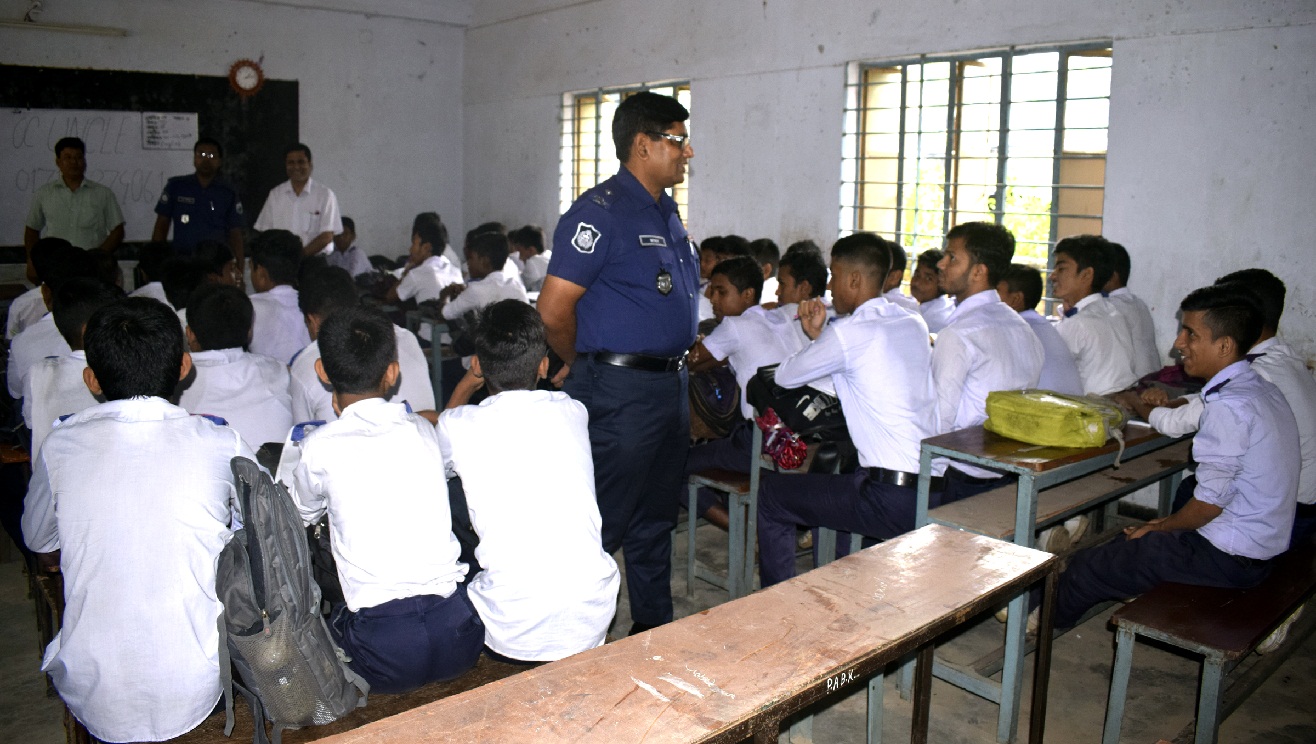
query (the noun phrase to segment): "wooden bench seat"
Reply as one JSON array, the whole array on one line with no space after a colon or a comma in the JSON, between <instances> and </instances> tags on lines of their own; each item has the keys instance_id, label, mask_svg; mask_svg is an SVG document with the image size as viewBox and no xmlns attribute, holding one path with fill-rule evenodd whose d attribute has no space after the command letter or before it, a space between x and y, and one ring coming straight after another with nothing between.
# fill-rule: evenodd
<instances>
[{"instance_id":1,"label":"wooden bench seat","mask_svg":"<svg viewBox=\"0 0 1316 744\"><path fill-rule=\"evenodd\" d=\"M1114 613L1110 621L1117 629L1117 646L1103 740L1104 744L1118 744L1134 644L1137 636L1164 643L1204 656L1194 740L1198 744L1215 742L1219 723L1284 659L1285 653L1269 653L1257 667L1248 671L1249 680L1240 686L1238 680L1225 695L1229 698L1222 706L1221 694L1224 676L1234 669L1291 614L1316 594L1316 543L1310 542L1276 558L1271 575L1257 587L1241 590L1167 583L1153 589ZM1302 625L1289 640L1299 639L1316 624L1315 611L1305 611ZM1191 724L1179 737L1183 737L1194 728Z\"/></svg>"}]
</instances>

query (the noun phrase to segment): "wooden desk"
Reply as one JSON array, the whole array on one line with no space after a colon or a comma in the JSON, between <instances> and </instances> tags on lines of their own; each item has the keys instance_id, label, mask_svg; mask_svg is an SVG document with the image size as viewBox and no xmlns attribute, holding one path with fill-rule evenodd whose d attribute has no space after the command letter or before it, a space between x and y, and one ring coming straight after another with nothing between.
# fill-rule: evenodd
<instances>
[{"instance_id":1,"label":"wooden desk","mask_svg":"<svg viewBox=\"0 0 1316 744\"><path fill-rule=\"evenodd\" d=\"M935 639L1044 577L1053 590L1058 566L1051 555L933 524L767 589L640 634L327 739L337 743L444 741L479 742L733 742L752 736L757 743L777 742L782 719L831 694L850 691L908 653L919 653L920 669L914 716L914 741L927 741L931 652ZM1050 648L1048 642L1039 647L1033 709L1032 741L1041 741ZM1050 610L1050 590L1043 609Z\"/></svg>"}]
</instances>

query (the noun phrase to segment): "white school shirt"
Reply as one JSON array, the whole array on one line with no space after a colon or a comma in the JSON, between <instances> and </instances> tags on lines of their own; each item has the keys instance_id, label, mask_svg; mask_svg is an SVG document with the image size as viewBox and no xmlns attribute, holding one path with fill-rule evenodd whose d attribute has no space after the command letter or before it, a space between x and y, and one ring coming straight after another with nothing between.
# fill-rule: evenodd
<instances>
[{"instance_id":1,"label":"white school shirt","mask_svg":"<svg viewBox=\"0 0 1316 744\"><path fill-rule=\"evenodd\" d=\"M455 265L444 255L433 255L404 275L397 288L397 293L400 300L415 299L417 303L438 299L441 290L451 284L462 282L462 273L459 267Z\"/></svg>"},{"instance_id":2,"label":"white school shirt","mask_svg":"<svg viewBox=\"0 0 1316 744\"><path fill-rule=\"evenodd\" d=\"M521 266L509 256L501 270L494 273L499 273L510 281L521 286L522 290L526 290L521 274Z\"/></svg>"},{"instance_id":3,"label":"white school shirt","mask_svg":"<svg viewBox=\"0 0 1316 744\"><path fill-rule=\"evenodd\" d=\"M11 302L8 313L5 338L11 340L27 327L37 321L48 311L41 290L41 286L37 286L24 292Z\"/></svg>"},{"instance_id":4,"label":"white school shirt","mask_svg":"<svg viewBox=\"0 0 1316 744\"><path fill-rule=\"evenodd\" d=\"M445 319L452 320L460 317L469 311L483 308L498 301L510 299L528 303L528 294L518 279L514 281L501 273L494 272L481 279L472 280L460 294L446 303L441 312Z\"/></svg>"},{"instance_id":5,"label":"white school shirt","mask_svg":"<svg viewBox=\"0 0 1316 744\"><path fill-rule=\"evenodd\" d=\"M1037 388L1065 394L1078 396L1083 394L1082 384L1073 355L1051 322L1034 310L1029 309L1021 312L1019 316L1028 323L1042 345L1044 356L1043 365Z\"/></svg>"},{"instance_id":6,"label":"white school shirt","mask_svg":"<svg viewBox=\"0 0 1316 744\"><path fill-rule=\"evenodd\" d=\"M271 357L285 364L289 363L295 354L310 343L304 316L298 307L298 291L290 285L278 285L267 291L250 295L253 308L252 338L249 348L251 352Z\"/></svg>"},{"instance_id":7,"label":"white school shirt","mask_svg":"<svg viewBox=\"0 0 1316 744\"><path fill-rule=\"evenodd\" d=\"M237 433L152 396L107 402L82 411L55 428L36 457L23 517L23 534L30 549L42 553L60 549L66 603L62 628L46 649L41 669L50 673L62 699L93 736L106 741L160 741L184 734L210 715L220 697L218 617L223 606L215 593L217 557L231 536L234 490L230 458L255 456Z\"/></svg>"},{"instance_id":8,"label":"white school shirt","mask_svg":"<svg viewBox=\"0 0 1316 744\"><path fill-rule=\"evenodd\" d=\"M1133 346L1128 327L1112 303L1097 292L1082 299L1058 322L1056 329L1074 357L1079 372L1083 393L1105 395L1126 389L1139 379L1133 359Z\"/></svg>"},{"instance_id":9,"label":"white school shirt","mask_svg":"<svg viewBox=\"0 0 1316 744\"><path fill-rule=\"evenodd\" d=\"M953 299L947 295L941 295L933 299L919 304L918 309L928 326L930 333L934 334L939 333L949 321L951 315L955 310L956 305Z\"/></svg>"},{"instance_id":10,"label":"white school shirt","mask_svg":"<svg viewBox=\"0 0 1316 744\"><path fill-rule=\"evenodd\" d=\"M146 297L157 300L171 309L174 309L172 304L168 300L161 282L150 282L140 287L139 287L129 294L130 297Z\"/></svg>"},{"instance_id":11,"label":"white school shirt","mask_svg":"<svg viewBox=\"0 0 1316 744\"><path fill-rule=\"evenodd\" d=\"M1136 372L1140 378L1162 369L1163 361L1156 344L1154 322L1148 306L1127 288L1127 286L1110 292L1107 298L1117 310L1127 325L1133 345L1133 359Z\"/></svg>"},{"instance_id":12,"label":"white school shirt","mask_svg":"<svg viewBox=\"0 0 1316 744\"><path fill-rule=\"evenodd\" d=\"M289 389L294 423L313 421L332 421L338 418L332 406L332 392L321 383L315 371L315 361L321 358L318 342L313 341L294 358L290 371ZM394 324L400 373L399 389L391 401L409 403L413 411L431 410L435 409L435 398L429 372L428 361L414 334Z\"/></svg>"},{"instance_id":13,"label":"white school shirt","mask_svg":"<svg viewBox=\"0 0 1316 744\"><path fill-rule=\"evenodd\" d=\"M57 420L62 416L79 412L99 403L86 386L83 373L87 366L84 351L78 350L66 355L46 358L31 368L23 394L23 414L25 422L31 432L31 453L35 456Z\"/></svg>"},{"instance_id":14,"label":"white school shirt","mask_svg":"<svg viewBox=\"0 0 1316 744\"><path fill-rule=\"evenodd\" d=\"M52 356L64 356L71 353L71 348L56 327L52 313L47 313L36 322L26 328L12 340L10 347L9 358L7 364L7 384L10 395L15 399L20 398L24 391L31 368L45 358Z\"/></svg>"},{"instance_id":15,"label":"white school shirt","mask_svg":"<svg viewBox=\"0 0 1316 744\"><path fill-rule=\"evenodd\" d=\"M546 249L542 254L533 255L525 261L521 276L527 291L540 291L547 275L548 264L552 254L551 250Z\"/></svg>"},{"instance_id":16,"label":"white school shirt","mask_svg":"<svg viewBox=\"0 0 1316 744\"><path fill-rule=\"evenodd\" d=\"M354 277L373 271L373 266L363 250L354 243L345 251L336 250L327 257L327 261L330 266L342 268Z\"/></svg>"},{"instance_id":17,"label":"white school shirt","mask_svg":"<svg viewBox=\"0 0 1316 744\"><path fill-rule=\"evenodd\" d=\"M354 612L397 599L424 595L451 596L468 567L459 561L460 546L452 532L443 460L434 426L400 404L373 397L348 405L341 417L311 431L301 443L300 460L294 471L292 493L307 526L328 514L334 555L347 607Z\"/></svg>"},{"instance_id":18,"label":"white school shirt","mask_svg":"<svg viewBox=\"0 0 1316 744\"><path fill-rule=\"evenodd\" d=\"M931 373L931 352L926 324L919 315L879 297L867 301L848 316L833 319L810 345L780 364L775 380L786 388L804 385L821 376L830 375L845 413L848 429L857 448L861 465L911 473L919 472L920 441L937 433L937 401Z\"/></svg>"},{"instance_id":19,"label":"white school shirt","mask_svg":"<svg viewBox=\"0 0 1316 744\"><path fill-rule=\"evenodd\" d=\"M601 521L596 499L587 412L582 404L559 391L518 390L499 393L476 405L462 406L442 412L436 429L450 475L460 476L473 528L481 539L474 553L483 570L468 585L469 596L484 623L486 645L499 654L526 661L551 661L602 645L613 616L620 579L615 561L601 546ZM517 452L516 467L508 467L506 452Z\"/></svg>"},{"instance_id":20,"label":"white school shirt","mask_svg":"<svg viewBox=\"0 0 1316 744\"><path fill-rule=\"evenodd\" d=\"M298 236L304 247L325 231L340 235L343 231L338 202L333 191L312 179L308 179L300 195L295 193L290 181L286 181L271 189L253 227L257 231L280 229L289 231ZM331 240L320 254L332 253L333 245Z\"/></svg>"},{"instance_id":21,"label":"white school shirt","mask_svg":"<svg viewBox=\"0 0 1316 744\"><path fill-rule=\"evenodd\" d=\"M918 301L911 297L902 293L899 287L895 287L881 296L894 304L915 313L919 313L919 305Z\"/></svg>"},{"instance_id":22,"label":"white school shirt","mask_svg":"<svg viewBox=\"0 0 1316 744\"><path fill-rule=\"evenodd\" d=\"M1193 441L1193 459L1197 461L1195 499L1225 509L1221 514L1196 531L1225 553L1265 560L1288 550L1295 513L1300 457L1296 421L1279 388L1261 378L1245 360L1227 366L1208 381L1202 396L1205 404L1198 432Z\"/></svg>"},{"instance_id":23,"label":"white school shirt","mask_svg":"<svg viewBox=\"0 0 1316 744\"><path fill-rule=\"evenodd\" d=\"M294 422L289 394L289 374L287 366L278 360L258 354L246 352L239 348L191 352L195 378L192 383L179 397L179 405L193 414L206 414L221 417L255 448L270 442L284 442Z\"/></svg>"},{"instance_id":24,"label":"white school shirt","mask_svg":"<svg viewBox=\"0 0 1316 744\"><path fill-rule=\"evenodd\" d=\"M725 317L721 322L703 341L704 346L715 359L728 360L741 392L740 406L744 419L752 418L754 411L747 398L747 386L760 367L779 363L809 345L810 341L795 318L796 305L791 304L768 311L757 305L748 308L742 315Z\"/></svg>"}]
</instances>

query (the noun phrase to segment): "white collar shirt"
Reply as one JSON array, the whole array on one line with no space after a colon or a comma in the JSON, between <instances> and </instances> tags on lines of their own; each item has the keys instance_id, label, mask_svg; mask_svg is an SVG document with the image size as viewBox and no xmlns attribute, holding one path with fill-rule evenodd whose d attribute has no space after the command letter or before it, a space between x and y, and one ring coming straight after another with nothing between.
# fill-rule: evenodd
<instances>
[{"instance_id":1,"label":"white collar shirt","mask_svg":"<svg viewBox=\"0 0 1316 744\"><path fill-rule=\"evenodd\" d=\"M313 421L332 421L338 418L332 407L332 392L319 379L315 370L315 361L321 358L318 342L313 341L297 355L291 364L289 388L294 423ZM400 371L399 391L389 400L408 403L414 411L435 410L435 397L429 373L429 363L414 334L404 328L394 325Z\"/></svg>"},{"instance_id":2,"label":"white collar shirt","mask_svg":"<svg viewBox=\"0 0 1316 744\"><path fill-rule=\"evenodd\" d=\"M596 499L587 412L582 404L559 391L518 390L499 393L476 405L460 406L441 413L437 431L449 473L461 477L472 525L481 540L474 552L483 570L468 585L470 598L485 625L486 644L497 653L528 661L551 661L601 645L613 616L620 579L616 563L601 545L601 519ZM508 467L507 452L517 452L516 467Z\"/></svg>"},{"instance_id":3,"label":"white collar shirt","mask_svg":"<svg viewBox=\"0 0 1316 744\"><path fill-rule=\"evenodd\" d=\"M1221 508L1224 512L1196 530L1223 552L1255 559L1268 559L1288 549L1294 520L1300 463L1297 423L1281 391L1256 373L1246 361L1238 361L1221 370L1207 384L1203 391L1204 408L1198 432L1193 441L1193 459L1197 461L1195 499Z\"/></svg>"},{"instance_id":4,"label":"white collar shirt","mask_svg":"<svg viewBox=\"0 0 1316 744\"><path fill-rule=\"evenodd\" d=\"M52 356L64 356L71 353L71 348L56 327L52 313L46 313L43 317L25 329L12 340L7 365L7 383L10 394L14 399L20 398L23 394L31 368L45 358Z\"/></svg>"},{"instance_id":5,"label":"white collar shirt","mask_svg":"<svg viewBox=\"0 0 1316 744\"><path fill-rule=\"evenodd\" d=\"M919 304L918 309L928 326L930 333L934 334L939 333L949 321L951 315L955 310L955 302L949 295L941 295L933 299Z\"/></svg>"},{"instance_id":6,"label":"white collar shirt","mask_svg":"<svg viewBox=\"0 0 1316 744\"><path fill-rule=\"evenodd\" d=\"M268 291L250 295L254 313L250 351L277 359L287 365L296 353L309 344L310 340L304 317L299 308L297 290L289 285L277 285Z\"/></svg>"},{"instance_id":7,"label":"white collar shirt","mask_svg":"<svg viewBox=\"0 0 1316 744\"><path fill-rule=\"evenodd\" d=\"M1055 328L1074 357L1079 372L1084 394L1106 395L1126 389L1138 380L1133 359L1133 346L1128 327L1112 303L1095 292L1080 300L1072 310L1073 314L1062 318Z\"/></svg>"},{"instance_id":8,"label":"white collar shirt","mask_svg":"<svg viewBox=\"0 0 1316 744\"><path fill-rule=\"evenodd\" d=\"M747 398L747 386L760 367L779 363L810 344L798 321L793 319L797 307L792 304L769 310L757 305L750 307L742 315L725 317L721 322L703 341L704 346L715 359L728 361L736 378L741 394L741 413L747 420L755 413Z\"/></svg>"},{"instance_id":9,"label":"white collar shirt","mask_svg":"<svg viewBox=\"0 0 1316 744\"><path fill-rule=\"evenodd\" d=\"M83 373L87 366L85 352L78 350L65 355L45 358L31 369L23 395L23 414L25 422L31 432L31 451L34 455L39 452L42 444L60 417L78 412L99 403L85 384Z\"/></svg>"},{"instance_id":10,"label":"white collar shirt","mask_svg":"<svg viewBox=\"0 0 1316 744\"><path fill-rule=\"evenodd\" d=\"M364 251L353 243L346 251L334 251L326 259L330 266L342 268L354 277L371 272L373 267Z\"/></svg>"},{"instance_id":11,"label":"white collar shirt","mask_svg":"<svg viewBox=\"0 0 1316 744\"><path fill-rule=\"evenodd\" d=\"M132 297L146 297L157 300L164 304L172 310L173 306L168 300L161 282L150 282L136 289L128 295Z\"/></svg>"},{"instance_id":12,"label":"white collar shirt","mask_svg":"<svg viewBox=\"0 0 1316 744\"><path fill-rule=\"evenodd\" d=\"M1160 370L1164 364L1157 348L1153 318L1147 304L1131 292L1126 286L1110 292L1107 299L1112 303L1127 325L1134 348L1133 358L1137 375L1141 377Z\"/></svg>"},{"instance_id":13,"label":"white collar shirt","mask_svg":"<svg viewBox=\"0 0 1316 744\"><path fill-rule=\"evenodd\" d=\"M337 235L343 232L338 202L333 190L309 178L300 195L295 192L290 181L286 181L271 189L254 225L256 231L275 229L287 230L298 236L304 247L326 231ZM333 246L331 241L321 254L332 253Z\"/></svg>"},{"instance_id":14,"label":"white collar shirt","mask_svg":"<svg viewBox=\"0 0 1316 744\"><path fill-rule=\"evenodd\" d=\"M418 303L438 299L441 290L449 285L462 282L462 274L459 266L455 265L444 255L432 255L419 265L412 269L403 276L397 288L397 293L400 300L414 299Z\"/></svg>"},{"instance_id":15,"label":"white collar shirt","mask_svg":"<svg viewBox=\"0 0 1316 744\"><path fill-rule=\"evenodd\" d=\"M217 350L192 352L194 379L179 397L179 405L193 414L206 414L224 418L253 448L271 442L284 442L293 423L289 391L289 374L287 365L273 358L243 351L240 347Z\"/></svg>"},{"instance_id":16,"label":"white collar shirt","mask_svg":"<svg viewBox=\"0 0 1316 744\"><path fill-rule=\"evenodd\" d=\"M445 485L444 463L434 426L400 404L372 397L349 405L339 419L314 429L299 443L300 458L293 472L292 493L307 526L328 514L334 556L347 607L354 612L397 599L424 595L451 596L468 567L459 561L460 547L452 532L450 508Z\"/></svg>"},{"instance_id":17,"label":"white collar shirt","mask_svg":"<svg viewBox=\"0 0 1316 744\"><path fill-rule=\"evenodd\" d=\"M917 300L901 292L900 288L896 287L886 292L881 296L890 302L912 312L919 313L919 304Z\"/></svg>"},{"instance_id":18,"label":"white collar shirt","mask_svg":"<svg viewBox=\"0 0 1316 744\"><path fill-rule=\"evenodd\" d=\"M229 539L234 520L232 457L255 457L237 433L158 398L143 397L102 403L72 416L53 430L36 458L23 517L25 542L36 552L60 551L66 603L61 630L47 648L42 663L71 712L99 739L106 741L161 741L182 735L210 715L220 697L218 616L223 608L215 592L217 557Z\"/></svg>"},{"instance_id":19,"label":"white collar shirt","mask_svg":"<svg viewBox=\"0 0 1316 744\"><path fill-rule=\"evenodd\" d=\"M1044 354L1044 362L1037 386L1041 389L1076 396L1083 394L1082 384L1074 357L1057 331L1053 323L1034 310L1029 309L1018 314L1026 321L1040 341Z\"/></svg>"},{"instance_id":20,"label":"white collar shirt","mask_svg":"<svg viewBox=\"0 0 1316 744\"><path fill-rule=\"evenodd\" d=\"M793 388L830 375L845 413L848 429L857 448L861 466L918 473L921 440L937 434L937 401L931 373L931 351L926 325L919 315L878 297L864 303L848 316L833 319L810 345L780 364L775 375L779 384Z\"/></svg>"},{"instance_id":21,"label":"white collar shirt","mask_svg":"<svg viewBox=\"0 0 1316 744\"><path fill-rule=\"evenodd\" d=\"M471 281L458 296L448 301L444 306L442 312L443 317L450 320L459 318L469 311L481 309L498 301L510 299L528 303L528 294L519 279L513 280L501 273L495 272L483 278Z\"/></svg>"},{"instance_id":22,"label":"white collar shirt","mask_svg":"<svg viewBox=\"0 0 1316 744\"><path fill-rule=\"evenodd\" d=\"M541 254L532 255L525 262L522 271L522 279L527 291L540 291L547 275L548 265L552 254L552 250L546 250Z\"/></svg>"},{"instance_id":23,"label":"white collar shirt","mask_svg":"<svg viewBox=\"0 0 1316 744\"><path fill-rule=\"evenodd\" d=\"M11 340L27 327L35 322L48 312L40 286L28 290L13 300L9 308L6 326L6 340Z\"/></svg>"}]
</instances>

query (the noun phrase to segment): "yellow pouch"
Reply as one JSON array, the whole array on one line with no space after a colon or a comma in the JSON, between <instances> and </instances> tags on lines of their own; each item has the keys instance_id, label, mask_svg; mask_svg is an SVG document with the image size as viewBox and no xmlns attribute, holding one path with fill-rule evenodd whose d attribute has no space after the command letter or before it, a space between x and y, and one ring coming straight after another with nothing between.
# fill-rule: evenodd
<instances>
[{"instance_id":1,"label":"yellow pouch","mask_svg":"<svg viewBox=\"0 0 1316 744\"><path fill-rule=\"evenodd\" d=\"M1122 429L1127 417L1119 407L1104 398L1072 396L1044 390L989 392L986 401L987 421L984 425L986 429L1002 436L1033 444L1062 447L1085 448L1103 446L1112 436L1123 444Z\"/></svg>"}]
</instances>

